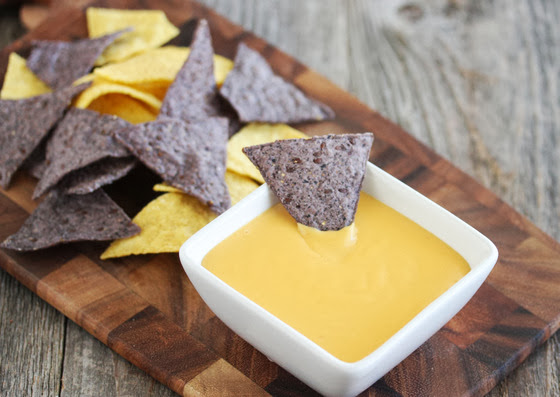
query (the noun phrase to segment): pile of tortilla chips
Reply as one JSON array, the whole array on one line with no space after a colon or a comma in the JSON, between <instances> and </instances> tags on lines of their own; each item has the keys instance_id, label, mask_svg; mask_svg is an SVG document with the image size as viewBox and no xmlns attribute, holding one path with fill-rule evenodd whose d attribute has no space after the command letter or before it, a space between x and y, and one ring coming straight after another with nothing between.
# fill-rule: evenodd
<instances>
[{"instance_id":1,"label":"pile of tortilla chips","mask_svg":"<svg viewBox=\"0 0 560 397\"><path fill-rule=\"evenodd\" d=\"M178 251L184 241L230 206L236 203L264 182L260 173L241 150L247 146L307 136L285 123L326 119L335 116L330 108L308 97L296 87L275 75L264 58L244 45L240 45L235 62L214 53L208 24L203 19L199 22L190 47L166 46L180 32L161 11L88 8L87 19L90 38L71 42L35 42L28 61L15 54L11 54L0 97L0 184L7 190L14 173L21 168L27 168L40 178L33 197L46 196L18 232L2 243L2 247L23 251L35 250L70 241L116 239L102 255L103 259L129 255ZM125 176L139 161L163 179L152 189L164 193L145 206L131 221L100 187Z\"/></svg>"}]
</instances>

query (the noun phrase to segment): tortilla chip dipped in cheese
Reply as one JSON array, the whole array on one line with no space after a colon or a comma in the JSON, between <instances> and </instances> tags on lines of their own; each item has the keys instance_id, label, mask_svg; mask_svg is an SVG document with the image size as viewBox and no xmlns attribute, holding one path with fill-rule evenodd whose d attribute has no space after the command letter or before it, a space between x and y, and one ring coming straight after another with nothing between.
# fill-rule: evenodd
<instances>
[{"instance_id":1,"label":"tortilla chip dipped in cheese","mask_svg":"<svg viewBox=\"0 0 560 397\"><path fill-rule=\"evenodd\" d=\"M266 182L292 217L299 223L322 231L339 230L353 223L367 162L373 141L373 133L329 135L303 139L284 140L256 146L247 147L242 150L258 168Z\"/></svg>"}]
</instances>

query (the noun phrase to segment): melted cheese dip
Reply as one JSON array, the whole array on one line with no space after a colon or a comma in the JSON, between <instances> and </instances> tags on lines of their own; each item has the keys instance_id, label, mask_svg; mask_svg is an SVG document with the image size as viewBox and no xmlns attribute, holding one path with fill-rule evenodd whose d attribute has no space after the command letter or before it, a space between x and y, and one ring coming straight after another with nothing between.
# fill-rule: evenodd
<instances>
[{"instance_id":1,"label":"melted cheese dip","mask_svg":"<svg viewBox=\"0 0 560 397\"><path fill-rule=\"evenodd\" d=\"M353 225L336 232L323 232L297 224L280 204L266 211L222 242L206 255L202 265L229 285L274 315L341 360L348 362L355 362L365 357L386 341L423 309L468 272L471 268L460 255L435 236L399 213L366 194L362 193Z\"/></svg>"}]
</instances>

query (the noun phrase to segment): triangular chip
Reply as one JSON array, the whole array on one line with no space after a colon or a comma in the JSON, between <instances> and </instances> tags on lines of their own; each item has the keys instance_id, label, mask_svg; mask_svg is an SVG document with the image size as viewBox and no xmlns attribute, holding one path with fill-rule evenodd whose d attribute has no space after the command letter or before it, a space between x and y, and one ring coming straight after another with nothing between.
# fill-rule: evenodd
<instances>
[{"instance_id":1,"label":"triangular chip","mask_svg":"<svg viewBox=\"0 0 560 397\"><path fill-rule=\"evenodd\" d=\"M167 88L173 81L189 55L190 49L186 47L166 46L164 47L152 49L121 62L109 64L95 69L94 74L110 81L128 85L136 86L152 84ZM219 55L214 55L214 77L217 84L221 86L226 76L233 67L233 61Z\"/></svg>"},{"instance_id":2,"label":"triangular chip","mask_svg":"<svg viewBox=\"0 0 560 397\"><path fill-rule=\"evenodd\" d=\"M91 103L102 96L112 94L119 94L126 95L142 102L157 112L161 106L161 101L154 96L131 87L119 84L113 83L99 82L94 79L94 83L87 89L82 92L77 98L75 102L75 107L86 109Z\"/></svg>"},{"instance_id":3,"label":"triangular chip","mask_svg":"<svg viewBox=\"0 0 560 397\"><path fill-rule=\"evenodd\" d=\"M60 183L61 189L66 194L85 194L90 193L105 185L109 184L123 177L131 171L136 164L136 159L133 157L126 157L120 158L106 157L90 165L70 173L64 177Z\"/></svg>"},{"instance_id":4,"label":"triangular chip","mask_svg":"<svg viewBox=\"0 0 560 397\"><path fill-rule=\"evenodd\" d=\"M50 87L55 90L64 88L70 85L79 78L87 74L92 68L96 60L106 47L124 32L122 31L94 39L83 39L72 42L54 41L36 41L32 42L33 48L27 61L27 66L43 81Z\"/></svg>"},{"instance_id":5,"label":"triangular chip","mask_svg":"<svg viewBox=\"0 0 560 397\"><path fill-rule=\"evenodd\" d=\"M89 37L97 37L131 27L133 30L124 34L108 47L96 61L96 65L102 65L108 62L113 62L125 59L133 55L149 49L158 47L167 42L179 34L179 29L169 22L164 12L157 10L131 10L113 9L89 7L86 12Z\"/></svg>"},{"instance_id":6,"label":"triangular chip","mask_svg":"<svg viewBox=\"0 0 560 397\"><path fill-rule=\"evenodd\" d=\"M242 151L243 147L258 145L271 142L278 140L302 138L307 138L308 136L301 132L285 124L274 124L252 123L244 127L228 141L227 150L227 160L226 165L227 169L235 172L241 175L246 175L261 183L265 183L259 171Z\"/></svg>"},{"instance_id":7,"label":"triangular chip","mask_svg":"<svg viewBox=\"0 0 560 397\"><path fill-rule=\"evenodd\" d=\"M247 177L231 171L226 171L225 176L225 180L230 194L232 206L234 205L254 190L259 187L259 184ZM157 192L174 193L184 193L181 190L169 185L165 183L161 183L154 185L153 190Z\"/></svg>"},{"instance_id":8,"label":"triangular chip","mask_svg":"<svg viewBox=\"0 0 560 397\"><path fill-rule=\"evenodd\" d=\"M214 117L226 117L229 122L228 127L229 135L233 135L239 128L238 118L236 113L227 102L220 97L214 76L213 50L210 31L206 20L203 19L199 21L193 37L188 58L176 75L175 79L167 91L161 107L159 117L177 118L186 121L190 121Z\"/></svg>"},{"instance_id":9,"label":"triangular chip","mask_svg":"<svg viewBox=\"0 0 560 397\"><path fill-rule=\"evenodd\" d=\"M136 124L156 120L157 116L157 112L153 108L146 105L142 102L128 95L111 93L101 96L90 103L87 108L101 113L115 115L131 123Z\"/></svg>"},{"instance_id":10,"label":"triangular chip","mask_svg":"<svg viewBox=\"0 0 560 397\"><path fill-rule=\"evenodd\" d=\"M321 230L338 230L351 224L354 219L362 183L373 140L373 133L362 134L328 135L306 139L284 140L262 145L243 148L244 152L259 169L268 185L291 215L298 223Z\"/></svg>"},{"instance_id":11,"label":"triangular chip","mask_svg":"<svg viewBox=\"0 0 560 397\"><path fill-rule=\"evenodd\" d=\"M221 213L230 207L230 199L224 179L226 155L226 147L228 135L227 128L227 120L222 118L214 118L188 123L175 119L162 119L156 121L132 126L114 132L115 137L149 168L162 177L164 181L199 199L217 213Z\"/></svg>"},{"instance_id":12,"label":"triangular chip","mask_svg":"<svg viewBox=\"0 0 560 397\"><path fill-rule=\"evenodd\" d=\"M256 51L241 43L238 48L234 63L234 68L228 75L220 90L220 92L236 110L242 122L251 122L256 121L274 123L291 123L322 120L334 118L334 111L326 105L310 98L295 86L275 74L265 59Z\"/></svg>"},{"instance_id":13,"label":"triangular chip","mask_svg":"<svg viewBox=\"0 0 560 397\"><path fill-rule=\"evenodd\" d=\"M214 78L213 63L213 50L210 32L207 21L203 19L199 22L194 34L190 53L186 61L177 74L174 81L168 89L160 110L160 117L170 117L188 121L218 116L220 112L217 86Z\"/></svg>"},{"instance_id":14,"label":"triangular chip","mask_svg":"<svg viewBox=\"0 0 560 397\"><path fill-rule=\"evenodd\" d=\"M131 255L166 252L178 252L182 244L196 232L216 217L215 213L195 199L177 190L174 192L162 195L151 202L134 217L133 221L141 227L141 233L133 237L114 241L102 255L102 259ZM250 179L231 172L226 172L226 182L231 193L232 203L235 204L258 187L259 185ZM153 188L157 191L164 191L168 189L176 189L168 185L160 184Z\"/></svg>"},{"instance_id":15,"label":"triangular chip","mask_svg":"<svg viewBox=\"0 0 560 397\"><path fill-rule=\"evenodd\" d=\"M85 109L72 108L67 113L63 120L59 123L48 142L46 153L47 167L35 189L33 197L38 197L54 186L66 175L107 157L123 157L130 156L129 151L110 135L112 131L130 126L131 124L115 116L104 115Z\"/></svg>"},{"instance_id":16,"label":"triangular chip","mask_svg":"<svg viewBox=\"0 0 560 397\"><path fill-rule=\"evenodd\" d=\"M51 92L51 89L32 72L26 65L26 61L16 53L11 53L9 57L7 69L4 78L2 89L0 92L0 99L20 99L27 98L46 93Z\"/></svg>"},{"instance_id":17,"label":"triangular chip","mask_svg":"<svg viewBox=\"0 0 560 397\"><path fill-rule=\"evenodd\" d=\"M51 128L63 115L74 96L84 89L87 85L73 87L25 99L15 100L0 100L0 186L6 188L15 172L41 142Z\"/></svg>"},{"instance_id":18,"label":"triangular chip","mask_svg":"<svg viewBox=\"0 0 560 397\"><path fill-rule=\"evenodd\" d=\"M177 252L182 244L195 233L211 221L216 218L216 214L195 198L181 193L166 193L147 204L132 220L142 229L141 233L132 237L114 241L100 257L104 259L132 255L167 252Z\"/></svg>"},{"instance_id":19,"label":"triangular chip","mask_svg":"<svg viewBox=\"0 0 560 397\"><path fill-rule=\"evenodd\" d=\"M21 251L32 251L49 247L62 243L89 240L109 240L127 237L137 234L140 230L138 226L132 223L130 219L118 205L110 199L101 189L86 195L64 195L56 191L51 192L25 222L18 232L7 238L0 247Z\"/></svg>"}]
</instances>

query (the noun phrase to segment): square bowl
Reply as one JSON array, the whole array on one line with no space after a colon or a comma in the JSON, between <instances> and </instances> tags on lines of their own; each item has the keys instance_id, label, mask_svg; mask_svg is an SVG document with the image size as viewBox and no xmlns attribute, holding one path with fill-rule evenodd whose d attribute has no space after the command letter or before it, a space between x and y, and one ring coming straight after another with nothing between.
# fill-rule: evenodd
<instances>
[{"instance_id":1,"label":"square bowl","mask_svg":"<svg viewBox=\"0 0 560 397\"><path fill-rule=\"evenodd\" d=\"M278 200L266 184L259 188L198 232L183 244L179 253L181 262L187 275L202 298L210 308L224 323L245 340L272 360L321 394L328 396L352 396L358 394L379 379L433 335L467 303L484 281L497 261L498 251L490 240L451 213L374 165L368 162L362 190L418 224L446 243L463 257L470 267L470 271L431 303L377 349L359 361L350 363L340 360L270 313L231 287L201 265L202 260L209 251L237 230L276 204Z\"/></svg>"}]
</instances>

